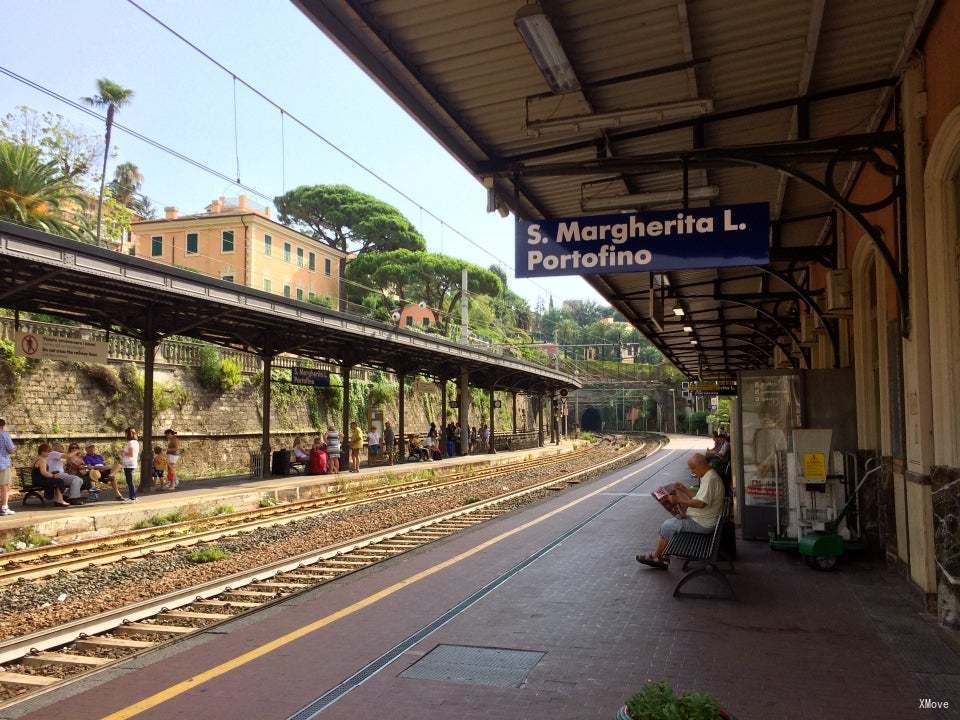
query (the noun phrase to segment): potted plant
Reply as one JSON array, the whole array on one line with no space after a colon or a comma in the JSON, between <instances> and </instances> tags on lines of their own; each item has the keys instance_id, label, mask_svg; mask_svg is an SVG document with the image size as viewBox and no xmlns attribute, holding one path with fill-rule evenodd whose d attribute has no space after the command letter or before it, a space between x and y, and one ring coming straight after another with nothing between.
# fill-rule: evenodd
<instances>
[{"instance_id":1,"label":"potted plant","mask_svg":"<svg viewBox=\"0 0 960 720\"><path fill-rule=\"evenodd\" d=\"M689 692L677 695L665 682L648 682L642 691L631 696L621 708L617 715L617 720L735 720L731 714L726 711L708 694L697 692Z\"/></svg>"}]
</instances>

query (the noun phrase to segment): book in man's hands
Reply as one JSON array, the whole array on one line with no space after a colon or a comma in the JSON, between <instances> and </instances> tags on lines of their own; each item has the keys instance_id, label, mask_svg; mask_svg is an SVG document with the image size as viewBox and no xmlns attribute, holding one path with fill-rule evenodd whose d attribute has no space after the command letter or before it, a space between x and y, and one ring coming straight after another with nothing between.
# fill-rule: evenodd
<instances>
[{"instance_id":1,"label":"book in man's hands","mask_svg":"<svg viewBox=\"0 0 960 720\"><path fill-rule=\"evenodd\" d=\"M675 494L678 487L686 487L681 483L671 483L666 485L659 487L654 491L651 494L662 506L667 512L676 517L682 518L686 517L685 509L681 506L671 501L670 496Z\"/></svg>"}]
</instances>

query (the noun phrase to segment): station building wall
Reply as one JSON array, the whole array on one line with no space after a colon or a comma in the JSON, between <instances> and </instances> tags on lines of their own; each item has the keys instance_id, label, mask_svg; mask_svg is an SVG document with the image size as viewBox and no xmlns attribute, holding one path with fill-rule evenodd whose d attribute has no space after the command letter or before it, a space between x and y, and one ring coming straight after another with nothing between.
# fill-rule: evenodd
<instances>
[{"instance_id":1,"label":"station building wall","mask_svg":"<svg viewBox=\"0 0 960 720\"><path fill-rule=\"evenodd\" d=\"M882 456L885 470L875 487L881 540L889 556L938 609L942 624L960 631L960 325L960 76L955 70L960 24L960 0L942 3L918 51L904 70L885 128L901 127L904 135L905 201L899 209L893 206L865 214L867 221L880 230L887 248L897 257L901 218L906 230L903 244L907 263L909 310L908 328L900 328L896 282L869 238L853 219L844 214L840 230L840 260L851 272L854 299L852 316L840 320L842 364L855 368L859 446ZM849 196L855 202L868 203L890 193L891 179L868 164L862 167ZM810 354L814 368L833 361L827 337L821 333ZM826 271L817 269L811 274L812 288L823 289Z\"/></svg>"}]
</instances>

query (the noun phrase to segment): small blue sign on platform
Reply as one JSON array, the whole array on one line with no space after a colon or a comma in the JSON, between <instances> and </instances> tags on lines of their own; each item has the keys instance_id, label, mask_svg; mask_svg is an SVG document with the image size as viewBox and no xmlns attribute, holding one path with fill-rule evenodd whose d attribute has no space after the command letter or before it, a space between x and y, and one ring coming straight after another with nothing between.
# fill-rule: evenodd
<instances>
[{"instance_id":1,"label":"small blue sign on platform","mask_svg":"<svg viewBox=\"0 0 960 720\"><path fill-rule=\"evenodd\" d=\"M290 382L293 384L317 387L330 387L330 377L328 371L312 368L297 366L291 367L291 378Z\"/></svg>"},{"instance_id":2,"label":"small blue sign on platform","mask_svg":"<svg viewBox=\"0 0 960 720\"><path fill-rule=\"evenodd\" d=\"M767 264L769 260L769 203L753 203L724 206L624 213L533 221L517 220L515 235L516 257L516 274L517 278L679 270L693 268L730 267Z\"/></svg>"}]
</instances>

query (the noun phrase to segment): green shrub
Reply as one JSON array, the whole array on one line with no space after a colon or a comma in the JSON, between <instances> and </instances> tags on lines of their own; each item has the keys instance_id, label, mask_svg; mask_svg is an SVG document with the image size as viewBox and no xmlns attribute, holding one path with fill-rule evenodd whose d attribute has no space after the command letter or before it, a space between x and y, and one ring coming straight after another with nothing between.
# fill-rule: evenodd
<instances>
[{"instance_id":1,"label":"green shrub","mask_svg":"<svg viewBox=\"0 0 960 720\"><path fill-rule=\"evenodd\" d=\"M242 370L240 364L235 360L228 358L224 358L219 361L219 389L224 392L231 390L240 384L242 377Z\"/></svg>"},{"instance_id":2,"label":"green shrub","mask_svg":"<svg viewBox=\"0 0 960 720\"><path fill-rule=\"evenodd\" d=\"M0 339L0 362L11 374L15 378L19 378L27 368L27 359L16 354L15 345L12 341L4 339Z\"/></svg>"},{"instance_id":3,"label":"green shrub","mask_svg":"<svg viewBox=\"0 0 960 720\"><path fill-rule=\"evenodd\" d=\"M242 368L238 362L230 358L222 358L219 350L211 345L202 345L198 352L198 365L196 369L196 377L200 385L207 389L225 392L238 386L242 380Z\"/></svg>"},{"instance_id":4,"label":"green shrub","mask_svg":"<svg viewBox=\"0 0 960 720\"><path fill-rule=\"evenodd\" d=\"M80 364L81 371L96 385L105 393L110 395L113 398L119 398L122 390L123 386L120 376L114 368L108 365L96 364L85 364Z\"/></svg>"},{"instance_id":5,"label":"green shrub","mask_svg":"<svg viewBox=\"0 0 960 720\"><path fill-rule=\"evenodd\" d=\"M159 527L170 524L178 523L184 521L185 517L183 513L178 511L162 515L159 514L148 517L134 525L134 529L145 529L155 527Z\"/></svg>"},{"instance_id":6,"label":"green shrub","mask_svg":"<svg viewBox=\"0 0 960 720\"><path fill-rule=\"evenodd\" d=\"M480 502L481 498L474 496L470 496L463 499L460 503L461 506L464 506L479 502Z\"/></svg>"},{"instance_id":7,"label":"green shrub","mask_svg":"<svg viewBox=\"0 0 960 720\"><path fill-rule=\"evenodd\" d=\"M280 502L277 498L273 497L262 497L259 502L259 508L265 508L272 507L280 504Z\"/></svg>"},{"instance_id":8,"label":"green shrub","mask_svg":"<svg viewBox=\"0 0 960 720\"><path fill-rule=\"evenodd\" d=\"M721 720L720 706L707 694L694 692L677 695L665 682L649 682L643 690L627 699L626 704L630 716L636 720Z\"/></svg>"},{"instance_id":9,"label":"green shrub","mask_svg":"<svg viewBox=\"0 0 960 720\"><path fill-rule=\"evenodd\" d=\"M333 308L333 300L328 296L322 296L311 293L308 298L308 302L326 308Z\"/></svg>"},{"instance_id":10,"label":"green shrub","mask_svg":"<svg viewBox=\"0 0 960 720\"><path fill-rule=\"evenodd\" d=\"M198 365L196 369L196 376L199 383L202 387L212 390L220 388L220 357L219 352L213 345L202 345L198 352Z\"/></svg>"},{"instance_id":11,"label":"green shrub","mask_svg":"<svg viewBox=\"0 0 960 720\"><path fill-rule=\"evenodd\" d=\"M220 548L213 546L192 551L187 557L187 560L192 563L199 564L213 562L227 558L227 552Z\"/></svg>"},{"instance_id":12,"label":"green shrub","mask_svg":"<svg viewBox=\"0 0 960 720\"><path fill-rule=\"evenodd\" d=\"M48 536L36 532L29 528L20 528L15 532L14 536L3 545L3 550L7 552L12 552L21 549L44 546L51 544L53 540ZM18 547L18 545L25 546L27 547Z\"/></svg>"},{"instance_id":13,"label":"green shrub","mask_svg":"<svg viewBox=\"0 0 960 720\"><path fill-rule=\"evenodd\" d=\"M589 431L580 431L580 439L589 442L594 442L596 438L594 433Z\"/></svg>"},{"instance_id":14,"label":"green shrub","mask_svg":"<svg viewBox=\"0 0 960 720\"><path fill-rule=\"evenodd\" d=\"M235 513L234 507L230 505L224 504L216 507L208 513L208 516L216 516Z\"/></svg>"}]
</instances>

